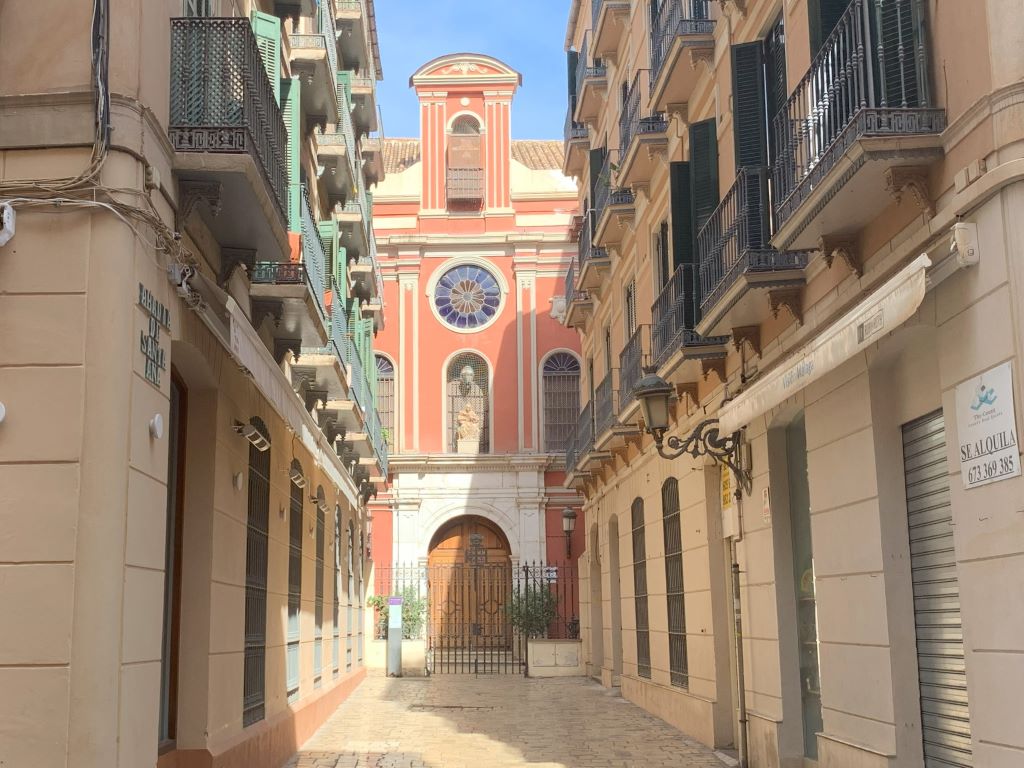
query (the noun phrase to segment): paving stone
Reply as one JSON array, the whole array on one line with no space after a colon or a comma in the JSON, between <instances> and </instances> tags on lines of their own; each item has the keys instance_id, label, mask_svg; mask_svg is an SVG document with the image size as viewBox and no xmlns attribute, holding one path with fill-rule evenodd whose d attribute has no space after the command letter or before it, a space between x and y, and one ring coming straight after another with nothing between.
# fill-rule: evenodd
<instances>
[{"instance_id":1,"label":"paving stone","mask_svg":"<svg viewBox=\"0 0 1024 768\"><path fill-rule=\"evenodd\" d=\"M390 678L371 674L284 768L559 768L659 768L724 768L713 751L690 739L672 727L584 678L536 680L515 676L436 675L430 678Z\"/></svg>"}]
</instances>

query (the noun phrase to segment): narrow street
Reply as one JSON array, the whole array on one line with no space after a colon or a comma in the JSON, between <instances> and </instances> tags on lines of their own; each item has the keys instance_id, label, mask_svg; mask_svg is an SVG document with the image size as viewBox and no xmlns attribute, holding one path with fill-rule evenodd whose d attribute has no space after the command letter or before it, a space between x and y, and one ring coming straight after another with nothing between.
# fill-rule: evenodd
<instances>
[{"instance_id":1,"label":"narrow street","mask_svg":"<svg viewBox=\"0 0 1024 768\"><path fill-rule=\"evenodd\" d=\"M635 706L584 678L536 680L513 676L474 677L461 675L390 679L378 674L369 676L359 689L335 713L285 768L510 768L517 765L538 768L695 768L702 766L721 768L724 764L713 752Z\"/></svg>"}]
</instances>

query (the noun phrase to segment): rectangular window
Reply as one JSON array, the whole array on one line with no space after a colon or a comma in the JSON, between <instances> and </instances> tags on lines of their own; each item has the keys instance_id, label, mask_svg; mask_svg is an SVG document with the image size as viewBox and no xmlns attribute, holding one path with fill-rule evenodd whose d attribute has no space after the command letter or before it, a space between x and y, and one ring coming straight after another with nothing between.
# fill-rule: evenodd
<instances>
[{"instance_id":1,"label":"rectangular window","mask_svg":"<svg viewBox=\"0 0 1024 768\"><path fill-rule=\"evenodd\" d=\"M632 338L637 328L636 299L636 287L635 278L628 283L625 290L624 301L624 311L625 335L627 339Z\"/></svg>"},{"instance_id":2,"label":"rectangular window","mask_svg":"<svg viewBox=\"0 0 1024 768\"><path fill-rule=\"evenodd\" d=\"M175 741L176 734L181 587L182 528L185 453L185 430L186 412L185 391L177 376L172 374L170 393L168 469L166 514L163 645L161 673L160 726L159 738L162 744Z\"/></svg>"},{"instance_id":3,"label":"rectangular window","mask_svg":"<svg viewBox=\"0 0 1024 768\"><path fill-rule=\"evenodd\" d=\"M650 639L646 568L646 556L643 500L638 498L633 501L631 510L635 613L636 621L637 673L639 677L651 679Z\"/></svg>"},{"instance_id":4,"label":"rectangular window","mask_svg":"<svg viewBox=\"0 0 1024 768\"><path fill-rule=\"evenodd\" d=\"M267 589L270 488L270 444L262 451L254 445L249 446L249 460L246 560L243 692L243 728L263 719L265 711ZM267 438L266 426L257 420L252 424Z\"/></svg>"},{"instance_id":5,"label":"rectangular window","mask_svg":"<svg viewBox=\"0 0 1024 768\"><path fill-rule=\"evenodd\" d=\"M291 489L289 524L288 595L287 606L286 684L288 700L292 701L297 698L299 690L300 616L301 607L303 488L292 482Z\"/></svg>"},{"instance_id":6,"label":"rectangular window","mask_svg":"<svg viewBox=\"0 0 1024 768\"><path fill-rule=\"evenodd\" d=\"M317 506L315 570L315 604L314 608L315 618L314 653L314 687L319 687L322 677L323 648L322 643L323 632L324 572L325 522L324 502L321 498Z\"/></svg>"},{"instance_id":7,"label":"rectangular window","mask_svg":"<svg viewBox=\"0 0 1024 768\"><path fill-rule=\"evenodd\" d=\"M332 677L337 678L340 673L340 631L339 627L340 609L340 568L341 546L341 512L340 507L336 506L335 515L334 542L334 576L333 580L334 588L332 636Z\"/></svg>"},{"instance_id":8,"label":"rectangular window","mask_svg":"<svg viewBox=\"0 0 1024 768\"><path fill-rule=\"evenodd\" d=\"M670 674L671 685L688 689L688 661L687 654L681 523L679 504L678 483L674 478L669 478L662 487L663 522L666 580Z\"/></svg>"}]
</instances>

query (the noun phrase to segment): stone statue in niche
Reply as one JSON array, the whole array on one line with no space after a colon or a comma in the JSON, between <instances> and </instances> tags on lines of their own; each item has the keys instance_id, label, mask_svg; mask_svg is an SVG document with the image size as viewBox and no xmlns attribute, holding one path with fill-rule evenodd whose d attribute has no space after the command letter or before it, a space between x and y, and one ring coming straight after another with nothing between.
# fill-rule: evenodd
<instances>
[{"instance_id":1,"label":"stone statue in niche","mask_svg":"<svg viewBox=\"0 0 1024 768\"><path fill-rule=\"evenodd\" d=\"M457 452L475 454L480 452L482 443L486 437L487 397L480 385L476 381L476 373L472 365L466 365L461 368L458 379L448 382L448 401Z\"/></svg>"},{"instance_id":2,"label":"stone statue in niche","mask_svg":"<svg viewBox=\"0 0 1024 768\"><path fill-rule=\"evenodd\" d=\"M459 441L474 440L479 441L480 435L480 419L470 404L466 404L457 416L457 433Z\"/></svg>"}]
</instances>

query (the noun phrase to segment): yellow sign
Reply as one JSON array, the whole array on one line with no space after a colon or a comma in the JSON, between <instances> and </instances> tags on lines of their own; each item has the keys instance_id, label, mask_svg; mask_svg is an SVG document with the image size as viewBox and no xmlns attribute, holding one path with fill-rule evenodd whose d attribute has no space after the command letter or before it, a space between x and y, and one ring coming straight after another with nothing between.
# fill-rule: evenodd
<instances>
[{"instance_id":1,"label":"yellow sign","mask_svg":"<svg viewBox=\"0 0 1024 768\"><path fill-rule=\"evenodd\" d=\"M720 476L721 476L721 509L725 510L731 507L734 501L734 494L732 470L722 465Z\"/></svg>"}]
</instances>

